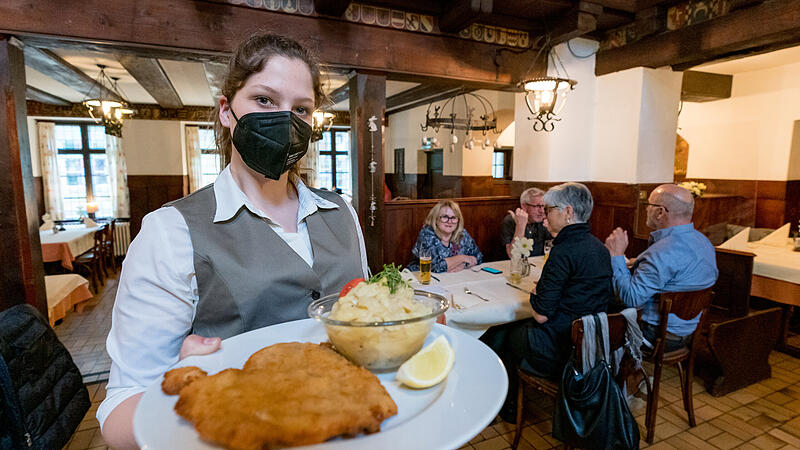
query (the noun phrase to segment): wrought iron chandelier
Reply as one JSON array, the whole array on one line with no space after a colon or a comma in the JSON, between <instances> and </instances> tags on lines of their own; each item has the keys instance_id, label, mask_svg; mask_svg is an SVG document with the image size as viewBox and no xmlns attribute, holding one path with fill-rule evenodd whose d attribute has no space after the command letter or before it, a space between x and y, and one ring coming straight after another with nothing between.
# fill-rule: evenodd
<instances>
[{"instance_id":1,"label":"wrought iron chandelier","mask_svg":"<svg viewBox=\"0 0 800 450\"><path fill-rule=\"evenodd\" d=\"M312 131L311 142L315 142L321 140L324 132L329 130L332 127L335 115L330 112L319 110L313 112L312 117Z\"/></svg>"},{"instance_id":2,"label":"wrought iron chandelier","mask_svg":"<svg viewBox=\"0 0 800 450\"><path fill-rule=\"evenodd\" d=\"M577 81L570 78L560 58L551 45L550 38L546 37L544 42L532 63L533 67L541 55L545 54L545 65L550 66L551 61L556 73L555 76L541 76L527 79L518 84L525 90L525 99L527 106L533 117L528 117L529 120L533 120L533 130L551 132L554 128L554 122L562 120L557 116L565 105L567 93L574 89Z\"/></svg>"},{"instance_id":3,"label":"wrought iron chandelier","mask_svg":"<svg viewBox=\"0 0 800 450\"><path fill-rule=\"evenodd\" d=\"M489 100L477 93L467 92L448 98L443 105L433 107L433 101L428 107L424 124L419 125L424 133L431 127L437 134L440 128L451 129L451 152L458 140L454 130L465 130L467 137L465 145L468 149L472 149L475 141L471 131L481 131L484 137L490 130L497 134L497 119L494 109ZM464 107L466 112L464 118L459 118L455 111L455 106L459 99L463 100ZM475 110L478 106L471 106L469 100L479 104L483 114L476 116ZM487 136L484 142L483 147L492 146ZM445 116L448 106L450 112ZM435 108L431 116L431 107Z\"/></svg>"},{"instance_id":4,"label":"wrought iron chandelier","mask_svg":"<svg viewBox=\"0 0 800 450\"><path fill-rule=\"evenodd\" d=\"M87 99L82 102L95 122L104 126L106 134L122 138L122 132L123 118L136 114L122 94L118 86L119 77L109 77L105 70L108 66L101 64L96 65L101 69L94 85L87 94ZM109 92L117 97L106 98L105 95ZM98 92L93 96L94 89L96 88Z\"/></svg>"}]
</instances>

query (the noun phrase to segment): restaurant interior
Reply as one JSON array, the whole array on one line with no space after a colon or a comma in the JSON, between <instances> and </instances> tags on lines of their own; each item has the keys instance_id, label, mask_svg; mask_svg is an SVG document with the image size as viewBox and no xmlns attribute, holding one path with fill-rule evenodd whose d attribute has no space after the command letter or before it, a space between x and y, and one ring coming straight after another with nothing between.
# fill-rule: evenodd
<instances>
[{"instance_id":1,"label":"restaurant interior","mask_svg":"<svg viewBox=\"0 0 800 450\"><path fill-rule=\"evenodd\" d=\"M357 212L372 273L389 264L405 266L414 260L412 250L430 209L444 198L459 204L464 225L489 264L509 259L501 238L503 217L520 205L520 194L531 186L545 190L568 181L582 182L592 193L591 233L602 242L618 226L630 232L629 259L648 248L647 197L661 183L681 183L695 190L693 224L715 247L719 273L704 329L698 332L689 414L680 370L665 366L655 400L658 410L649 424L650 396L634 396L629 406L640 427L642 448L800 448L800 97L800 2L791 0L271 0L88 0L81 2L5 0L0 6L0 165L9 174L0 181L0 252L5 257L0 312L22 303L35 306L72 356L93 403L63 448L107 448L94 414L104 397L111 361L105 347L120 274L128 247L139 233L144 216L213 182L225 165L215 147L212 117L230 52L242 38L257 29L286 35L315 51L323 65L322 79L329 101L314 114L312 143L300 164L300 175L310 187L338 192ZM562 448L553 431L554 394L534 385L524 390L525 414L517 426L494 417L456 445L466 449Z\"/></svg>"}]
</instances>

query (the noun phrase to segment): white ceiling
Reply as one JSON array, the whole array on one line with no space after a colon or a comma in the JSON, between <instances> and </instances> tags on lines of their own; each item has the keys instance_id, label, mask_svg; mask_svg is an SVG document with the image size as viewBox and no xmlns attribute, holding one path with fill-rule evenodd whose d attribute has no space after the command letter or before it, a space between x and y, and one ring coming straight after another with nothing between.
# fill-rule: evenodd
<instances>
[{"instance_id":1,"label":"white ceiling","mask_svg":"<svg viewBox=\"0 0 800 450\"><path fill-rule=\"evenodd\" d=\"M722 74L734 75L736 74L772 68L792 64L800 63L800 46L797 46L766 53L718 63L713 62L694 68L701 71Z\"/></svg>"}]
</instances>

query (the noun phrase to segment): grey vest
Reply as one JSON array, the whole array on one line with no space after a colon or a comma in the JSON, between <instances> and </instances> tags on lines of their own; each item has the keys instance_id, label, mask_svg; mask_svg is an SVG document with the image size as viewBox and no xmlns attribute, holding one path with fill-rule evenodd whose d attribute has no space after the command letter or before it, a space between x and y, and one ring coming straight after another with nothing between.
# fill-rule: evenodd
<instances>
[{"instance_id":1,"label":"grey vest","mask_svg":"<svg viewBox=\"0 0 800 450\"><path fill-rule=\"evenodd\" d=\"M319 196L338 205L339 209L320 209L305 219L311 243L314 260L312 268L282 239L272 230L266 221L243 207L229 221L213 223L216 201L212 184L165 206L173 206L182 214L188 226L193 247L193 258L199 297L192 332L201 335L225 338L273 324L307 318L307 307L314 299L337 292L353 278L363 277L359 245L353 218L341 197L330 192L313 190Z\"/></svg>"}]
</instances>

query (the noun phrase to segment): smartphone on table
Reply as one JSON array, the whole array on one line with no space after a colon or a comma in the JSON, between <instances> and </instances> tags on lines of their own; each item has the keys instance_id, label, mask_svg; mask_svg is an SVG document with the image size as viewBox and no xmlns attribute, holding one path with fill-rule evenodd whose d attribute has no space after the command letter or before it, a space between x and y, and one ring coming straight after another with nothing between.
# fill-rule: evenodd
<instances>
[{"instance_id":1,"label":"smartphone on table","mask_svg":"<svg viewBox=\"0 0 800 450\"><path fill-rule=\"evenodd\" d=\"M502 271L489 267L484 267L480 269L491 274L498 274L502 273Z\"/></svg>"}]
</instances>

